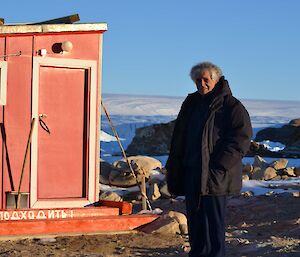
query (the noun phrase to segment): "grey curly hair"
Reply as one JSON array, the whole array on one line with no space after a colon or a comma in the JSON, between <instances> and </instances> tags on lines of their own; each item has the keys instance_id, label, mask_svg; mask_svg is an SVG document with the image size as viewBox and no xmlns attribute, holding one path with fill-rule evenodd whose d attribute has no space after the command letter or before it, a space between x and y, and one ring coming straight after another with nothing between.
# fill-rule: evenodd
<instances>
[{"instance_id":1,"label":"grey curly hair","mask_svg":"<svg viewBox=\"0 0 300 257\"><path fill-rule=\"evenodd\" d=\"M198 64L194 66L193 66L190 72L190 76L193 81L197 81L196 80L200 75L203 70L208 70L210 73L211 79L215 81L219 80L221 76L223 76L222 70L216 65L210 62L202 62Z\"/></svg>"}]
</instances>

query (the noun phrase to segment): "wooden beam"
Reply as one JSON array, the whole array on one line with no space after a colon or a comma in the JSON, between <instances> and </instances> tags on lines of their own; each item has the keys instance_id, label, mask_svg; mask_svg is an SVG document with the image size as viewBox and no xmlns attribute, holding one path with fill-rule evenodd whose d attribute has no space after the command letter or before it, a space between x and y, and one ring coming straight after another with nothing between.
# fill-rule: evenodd
<instances>
[{"instance_id":1,"label":"wooden beam","mask_svg":"<svg viewBox=\"0 0 300 257\"><path fill-rule=\"evenodd\" d=\"M129 231L153 221L159 217L156 215L128 215L120 216L116 215L110 216L90 217L86 218L61 219L45 220L40 219L36 220L11 220L7 221L5 220L0 222L0 238L10 236L21 236L46 235L53 234L57 235L65 233L70 233L81 234L105 232Z\"/></svg>"},{"instance_id":2,"label":"wooden beam","mask_svg":"<svg viewBox=\"0 0 300 257\"><path fill-rule=\"evenodd\" d=\"M50 20L42 21L43 22L34 23L31 25L46 24L71 24L80 20L79 16L78 14L75 14L71 15Z\"/></svg>"},{"instance_id":3,"label":"wooden beam","mask_svg":"<svg viewBox=\"0 0 300 257\"><path fill-rule=\"evenodd\" d=\"M114 208L118 208L119 210L119 214L122 215L128 215L132 213L132 204L125 201L119 202L115 201L103 200L99 200L99 205L101 206L105 206Z\"/></svg>"},{"instance_id":4,"label":"wooden beam","mask_svg":"<svg viewBox=\"0 0 300 257\"><path fill-rule=\"evenodd\" d=\"M5 21L4 18L0 18L0 25L4 25Z\"/></svg>"}]
</instances>

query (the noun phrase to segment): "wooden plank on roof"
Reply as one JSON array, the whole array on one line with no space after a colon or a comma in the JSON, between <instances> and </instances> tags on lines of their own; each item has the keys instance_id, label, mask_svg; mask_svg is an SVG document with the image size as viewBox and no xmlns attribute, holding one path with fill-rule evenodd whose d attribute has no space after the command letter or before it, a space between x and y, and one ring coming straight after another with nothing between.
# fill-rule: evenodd
<instances>
[{"instance_id":1,"label":"wooden plank on roof","mask_svg":"<svg viewBox=\"0 0 300 257\"><path fill-rule=\"evenodd\" d=\"M80 14L75 14L71 15L54 19L31 24L31 25L48 24L71 24L80 20L79 15Z\"/></svg>"}]
</instances>

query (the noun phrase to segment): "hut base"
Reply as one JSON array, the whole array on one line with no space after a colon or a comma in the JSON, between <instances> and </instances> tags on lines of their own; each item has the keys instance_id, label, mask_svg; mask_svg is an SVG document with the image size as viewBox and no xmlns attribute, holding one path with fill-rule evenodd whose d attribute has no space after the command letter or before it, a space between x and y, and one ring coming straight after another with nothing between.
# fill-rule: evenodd
<instances>
[{"instance_id":1,"label":"hut base","mask_svg":"<svg viewBox=\"0 0 300 257\"><path fill-rule=\"evenodd\" d=\"M52 235L72 235L87 234L110 233L120 233L126 231L131 231L141 226L151 222L159 217L156 215L141 215L127 213L130 209L129 203L105 202L110 206L114 205L114 207L105 206L93 207L71 208L39 209L10 209L0 210L0 239L7 239L33 237L40 237Z\"/></svg>"}]
</instances>

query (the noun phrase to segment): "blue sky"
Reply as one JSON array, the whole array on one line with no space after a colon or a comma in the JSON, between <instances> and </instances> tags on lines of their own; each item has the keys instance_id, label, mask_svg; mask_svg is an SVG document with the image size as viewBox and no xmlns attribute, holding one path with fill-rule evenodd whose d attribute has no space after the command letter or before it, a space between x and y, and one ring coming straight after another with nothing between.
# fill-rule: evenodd
<instances>
[{"instance_id":1,"label":"blue sky","mask_svg":"<svg viewBox=\"0 0 300 257\"><path fill-rule=\"evenodd\" d=\"M109 93L155 95L184 96L188 93L194 91L195 87L189 77L190 68L195 64L201 61L212 61L220 66L229 82L234 95L239 98L250 99L263 99L300 100L300 83L298 77L300 66L300 0L216 0L212 1L192 0L109 0L105 1L97 0L64 0L22 1L12 0L1 3L0 16L5 18L6 23L23 22L36 22L78 13L82 22L107 22L109 30L104 34L103 65L103 93Z\"/></svg>"}]
</instances>

